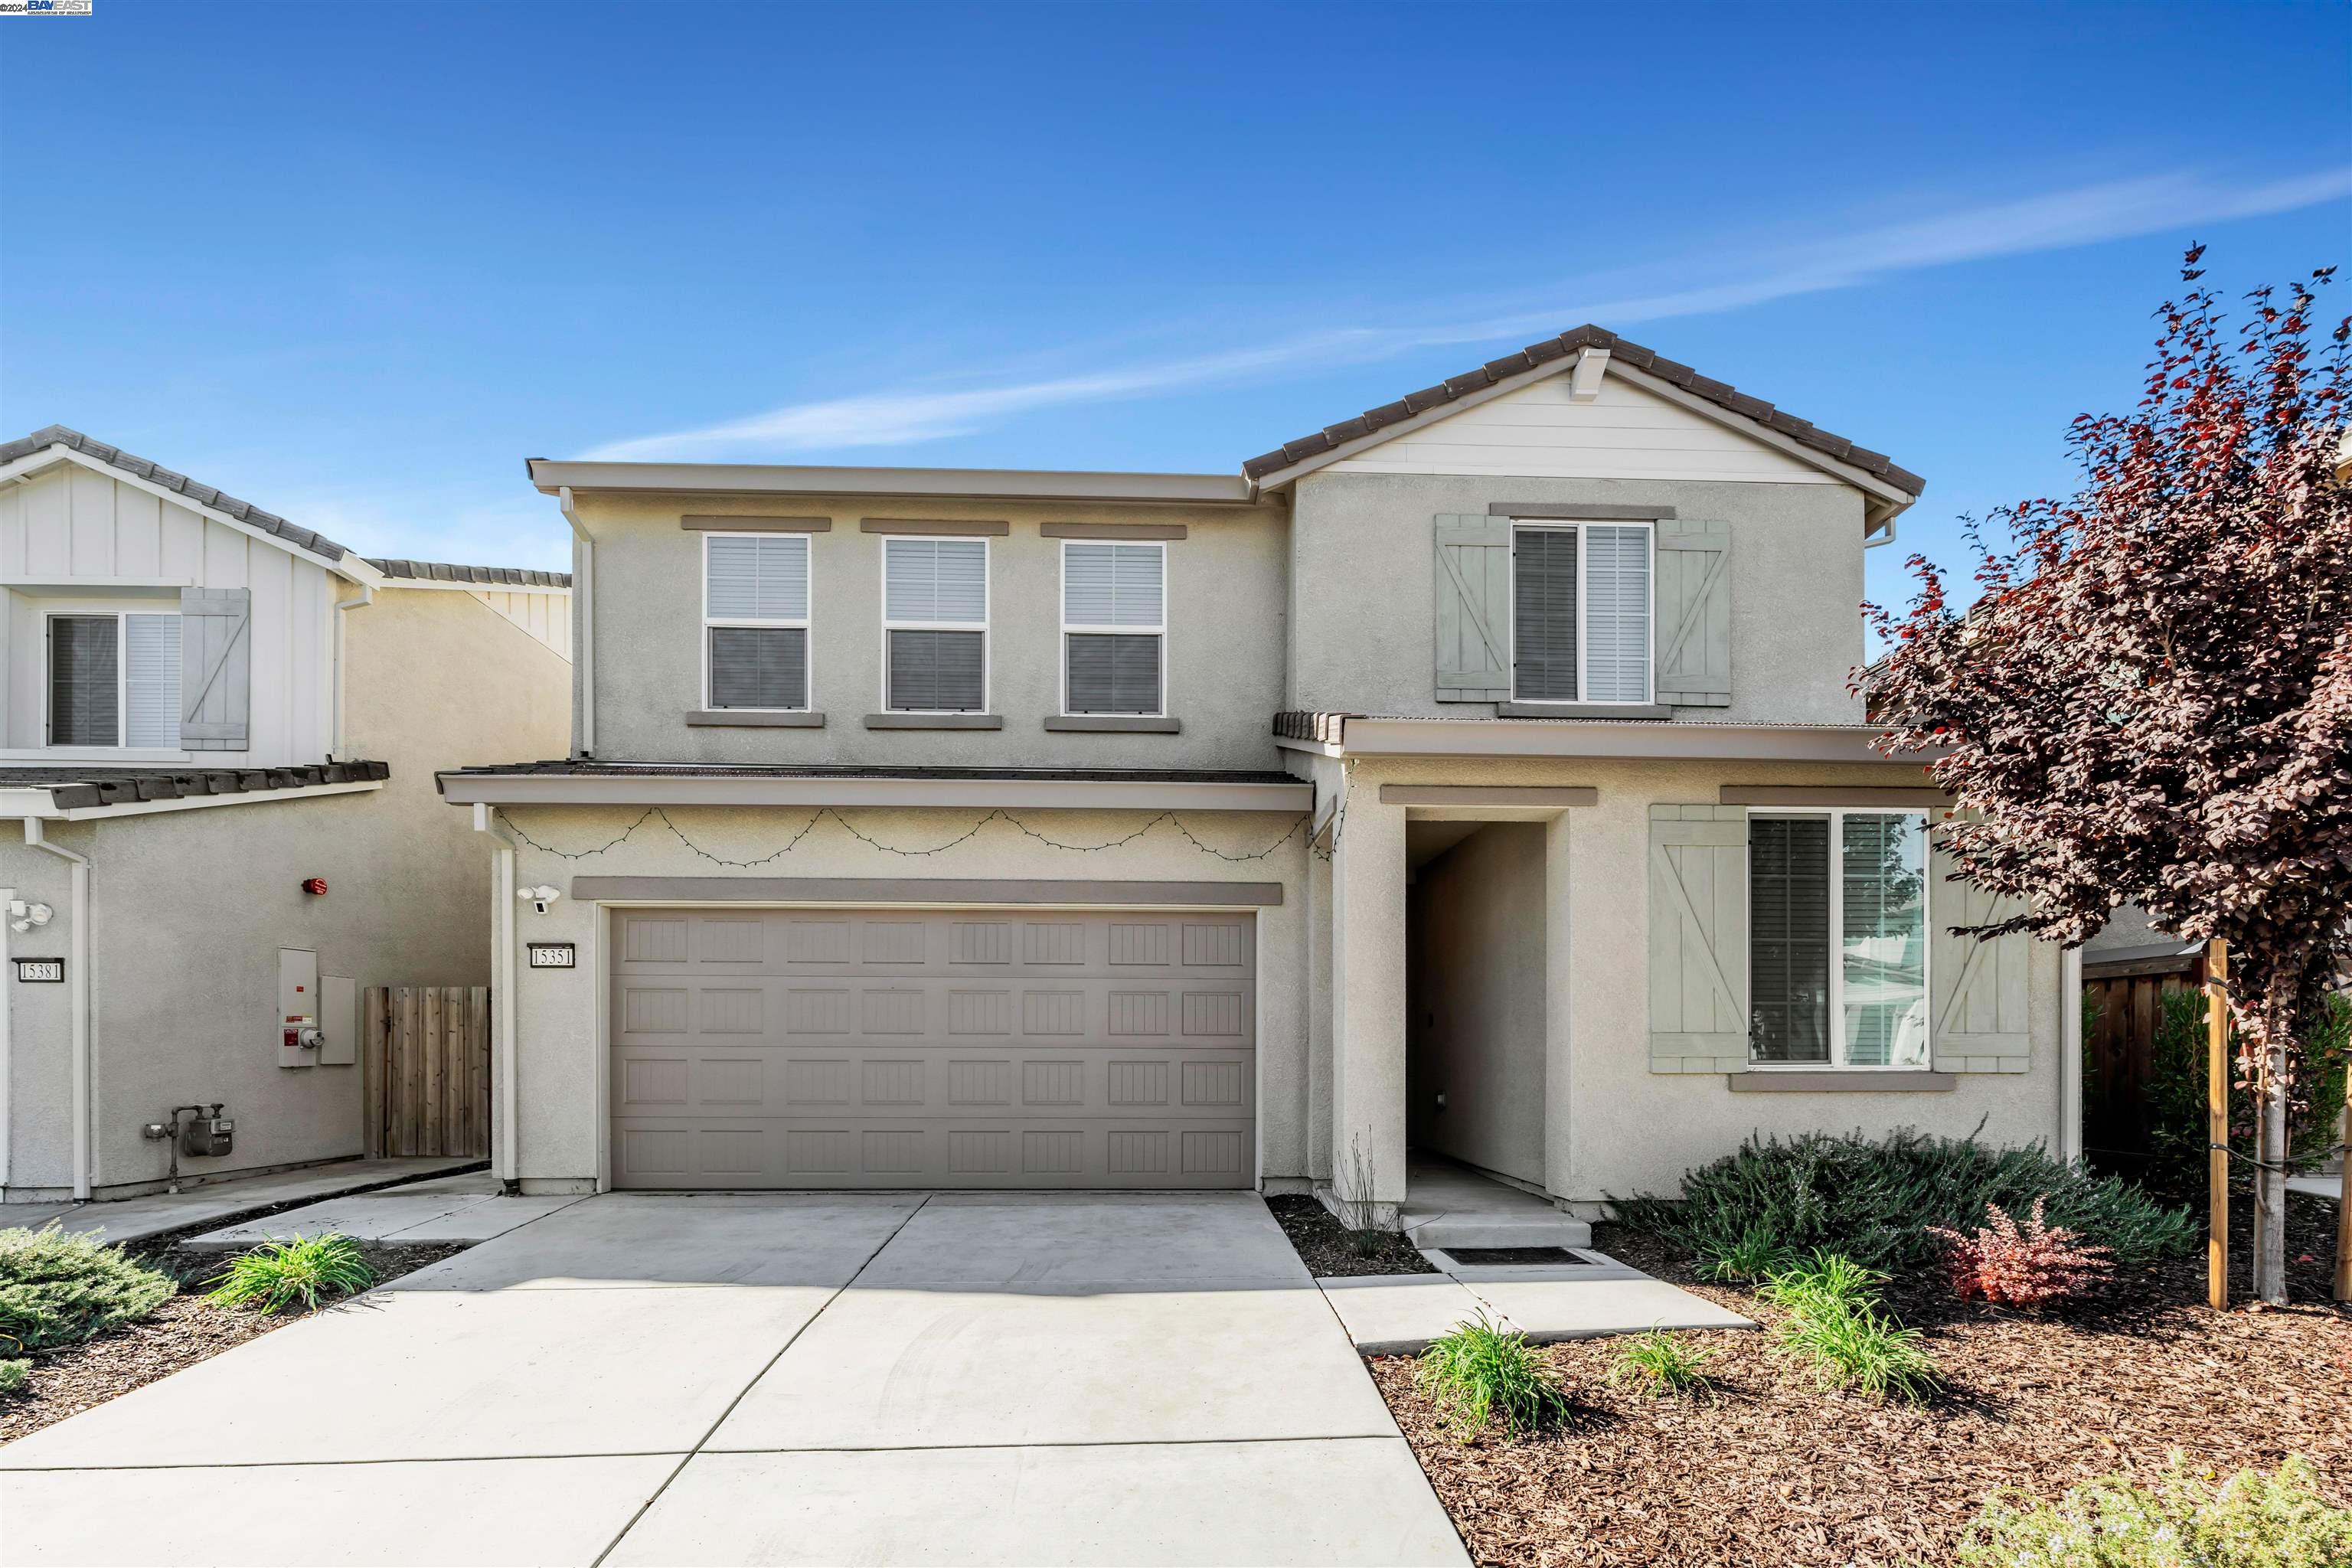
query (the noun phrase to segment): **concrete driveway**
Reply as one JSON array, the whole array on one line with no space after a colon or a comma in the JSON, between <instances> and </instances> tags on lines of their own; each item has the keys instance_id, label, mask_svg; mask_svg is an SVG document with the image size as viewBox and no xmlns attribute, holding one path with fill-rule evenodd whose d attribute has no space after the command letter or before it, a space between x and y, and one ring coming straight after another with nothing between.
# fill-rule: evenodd
<instances>
[{"instance_id":1,"label":"concrete driveway","mask_svg":"<svg viewBox=\"0 0 2352 1568\"><path fill-rule=\"evenodd\" d=\"M348 1563L1466 1563L1463 1549L1328 1306L1254 1194L606 1195L569 1206L347 1306L289 1327L0 1450L0 1555L12 1564L178 1562Z\"/></svg>"}]
</instances>

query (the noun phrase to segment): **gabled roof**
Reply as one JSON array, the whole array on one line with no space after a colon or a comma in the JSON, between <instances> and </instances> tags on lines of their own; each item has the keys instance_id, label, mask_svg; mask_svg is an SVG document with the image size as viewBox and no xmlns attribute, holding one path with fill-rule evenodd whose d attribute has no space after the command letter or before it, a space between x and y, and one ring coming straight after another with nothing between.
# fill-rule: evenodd
<instances>
[{"instance_id":1,"label":"gabled roof","mask_svg":"<svg viewBox=\"0 0 2352 1568\"><path fill-rule=\"evenodd\" d=\"M114 468L281 540L330 563L341 562L352 554L344 546L312 531L143 458L129 454L61 425L51 425L24 437L0 445L0 467L60 445L107 466Z\"/></svg>"},{"instance_id":2,"label":"gabled roof","mask_svg":"<svg viewBox=\"0 0 2352 1568\"><path fill-rule=\"evenodd\" d=\"M530 569L456 564L393 558L367 558L370 563L391 581L423 581L461 585L501 586L568 589L572 585L571 574Z\"/></svg>"},{"instance_id":3,"label":"gabled roof","mask_svg":"<svg viewBox=\"0 0 2352 1568\"><path fill-rule=\"evenodd\" d=\"M1564 371L1583 349L1608 350L1612 364L1629 366L1916 496L1924 489L1925 479L1895 464L1889 458L1824 430L1759 399L1594 325L1589 323L1293 441L1243 463L1243 473L1255 481L1327 454L1340 447L1559 361Z\"/></svg>"}]
</instances>

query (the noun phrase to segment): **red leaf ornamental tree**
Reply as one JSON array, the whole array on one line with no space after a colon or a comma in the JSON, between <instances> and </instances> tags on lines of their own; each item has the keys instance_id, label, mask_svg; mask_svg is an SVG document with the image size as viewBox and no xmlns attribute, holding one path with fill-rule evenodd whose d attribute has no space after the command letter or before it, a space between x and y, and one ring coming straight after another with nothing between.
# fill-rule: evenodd
<instances>
[{"instance_id":1,"label":"red leaf ornamental tree","mask_svg":"<svg viewBox=\"0 0 2352 1568\"><path fill-rule=\"evenodd\" d=\"M2183 268L2192 291L2158 312L2164 330L2136 414L2075 419L2067 438L2086 469L2087 485L2071 499L2036 499L1995 514L2007 552L1972 527L1980 596L1965 613L1953 608L1937 569L1914 556L1920 593L1904 616L1867 609L1891 648L1867 683L1890 754L1937 753L1929 771L1965 812L1945 833L1962 873L2023 903L2025 912L1977 934L2021 931L2078 945L2128 900L2182 939L2228 941L2243 1078L2259 1093L2264 1161L2283 1161L2295 1036L2352 937L2352 493L2337 472L2346 426L2347 320L2315 347L2311 314L2332 268L2288 291L2255 290L2245 326L2226 324L2213 292L2194 287L2200 247ZM2256 1292L2284 1301L2284 1172L2259 1171Z\"/></svg>"}]
</instances>

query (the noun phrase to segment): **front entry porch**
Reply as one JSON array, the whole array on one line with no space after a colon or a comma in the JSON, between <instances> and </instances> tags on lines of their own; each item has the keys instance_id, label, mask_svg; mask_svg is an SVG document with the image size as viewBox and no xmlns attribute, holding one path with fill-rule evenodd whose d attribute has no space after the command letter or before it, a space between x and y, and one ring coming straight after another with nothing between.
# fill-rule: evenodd
<instances>
[{"instance_id":1,"label":"front entry porch","mask_svg":"<svg viewBox=\"0 0 2352 1568\"><path fill-rule=\"evenodd\" d=\"M1521 1247L1586 1247L1591 1245L1591 1225L1557 1209L1548 1199L1438 1154L1415 1149L1408 1156L1405 1190L1400 1215L1401 1228L1421 1249Z\"/></svg>"}]
</instances>

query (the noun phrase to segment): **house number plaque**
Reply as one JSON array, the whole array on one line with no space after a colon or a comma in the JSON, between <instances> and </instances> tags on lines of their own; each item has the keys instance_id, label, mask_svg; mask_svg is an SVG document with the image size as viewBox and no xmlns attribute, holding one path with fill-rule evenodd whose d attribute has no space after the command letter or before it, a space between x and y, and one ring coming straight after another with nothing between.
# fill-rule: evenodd
<instances>
[{"instance_id":1,"label":"house number plaque","mask_svg":"<svg viewBox=\"0 0 2352 1568\"><path fill-rule=\"evenodd\" d=\"M576 966L575 945L572 942L534 942L527 943L528 966L534 969L571 969Z\"/></svg>"},{"instance_id":2,"label":"house number plaque","mask_svg":"<svg viewBox=\"0 0 2352 1568\"><path fill-rule=\"evenodd\" d=\"M15 960L17 982L22 983L63 983L66 961L61 958L19 958Z\"/></svg>"}]
</instances>

